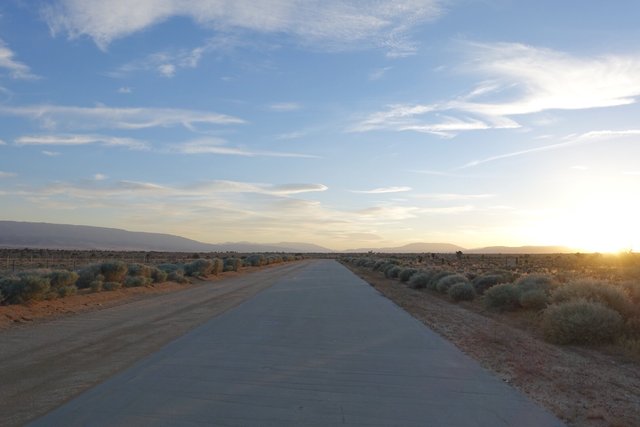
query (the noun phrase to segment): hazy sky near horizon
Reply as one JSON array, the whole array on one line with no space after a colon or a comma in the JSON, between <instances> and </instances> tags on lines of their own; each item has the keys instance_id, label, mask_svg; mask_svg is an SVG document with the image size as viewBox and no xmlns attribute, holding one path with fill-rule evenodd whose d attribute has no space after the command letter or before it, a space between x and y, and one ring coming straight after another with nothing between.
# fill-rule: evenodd
<instances>
[{"instance_id":1,"label":"hazy sky near horizon","mask_svg":"<svg viewBox=\"0 0 640 427\"><path fill-rule=\"evenodd\" d=\"M265 242L304 241L336 249L390 246L414 242L448 242L464 246L561 244L587 250L640 249L640 106L640 1L405 0L401 1L87 0L34 1L8 0L0 5L0 219L93 225L176 234L208 242L243 241Z\"/></svg>"}]
</instances>

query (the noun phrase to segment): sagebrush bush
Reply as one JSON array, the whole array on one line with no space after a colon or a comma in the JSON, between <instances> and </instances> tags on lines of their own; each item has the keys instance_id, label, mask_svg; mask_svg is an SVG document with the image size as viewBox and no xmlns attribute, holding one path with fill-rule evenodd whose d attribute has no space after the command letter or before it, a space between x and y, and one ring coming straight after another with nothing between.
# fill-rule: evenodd
<instances>
[{"instance_id":1,"label":"sagebrush bush","mask_svg":"<svg viewBox=\"0 0 640 427\"><path fill-rule=\"evenodd\" d=\"M449 287L448 292L449 297L454 301L470 301L474 299L476 295L475 289L471 283L467 281L468 282L462 282L456 283Z\"/></svg>"},{"instance_id":2,"label":"sagebrush bush","mask_svg":"<svg viewBox=\"0 0 640 427\"><path fill-rule=\"evenodd\" d=\"M189 283L189 279L185 277L182 270L177 270L169 273L168 274L167 279L170 281L182 284Z\"/></svg>"},{"instance_id":3,"label":"sagebrush bush","mask_svg":"<svg viewBox=\"0 0 640 427\"><path fill-rule=\"evenodd\" d=\"M429 272L419 271L412 276L408 282L408 287L415 289L422 289L426 287L429 282L431 275Z\"/></svg>"},{"instance_id":4,"label":"sagebrush bush","mask_svg":"<svg viewBox=\"0 0 640 427\"><path fill-rule=\"evenodd\" d=\"M0 279L0 290L4 296L5 301L11 304L19 304L34 301L42 300L48 298L56 297L57 293L51 291L50 282L48 278L34 274L26 274L19 276L13 276Z\"/></svg>"},{"instance_id":5,"label":"sagebrush bush","mask_svg":"<svg viewBox=\"0 0 640 427\"><path fill-rule=\"evenodd\" d=\"M99 292L103 290L103 288L104 282L100 280L95 280L91 282L87 287L90 288L92 292Z\"/></svg>"},{"instance_id":6,"label":"sagebrush bush","mask_svg":"<svg viewBox=\"0 0 640 427\"><path fill-rule=\"evenodd\" d=\"M549 303L549 295L542 289L531 289L533 290L521 291L519 289L519 302L521 306L525 309L532 310L541 310L545 308Z\"/></svg>"},{"instance_id":7,"label":"sagebrush bush","mask_svg":"<svg viewBox=\"0 0 640 427\"><path fill-rule=\"evenodd\" d=\"M168 273L158 268L153 268L151 272L151 279L152 279L154 283L163 283L163 282L167 281L167 279Z\"/></svg>"},{"instance_id":8,"label":"sagebrush bush","mask_svg":"<svg viewBox=\"0 0 640 427\"><path fill-rule=\"evenodd\" d=\"M211 273L214 265L212 261L207 259L199 259L185 265L184 270L185 274L189 276L205 276Z\"/></svg>"},{"instance_id":9,"label":"sagebrush bush","mask_svg":"<svg viewBox=\"0 0 640 427\"><path fill-rule=\"evenodd\" d=\"M451 286L460 283L468 283L468 279L464 275L458 274L452 274L443 277L436 283L436 290L441 293L447 293Z\"/></svg>"},{"instance_id":10,"label":"sagebrush bush","mask_svg":"<svg viewBox=\"0 0 640 427\"><path fill-rule=\"evenodd\" d=\"M402 270L402 268L398 266L395 265L390 268L388 268L385 272L385 276L388 278L398 278L399 275Z\"/></svg>"},{"instance_id":11,"label":"sagebrush bush","mask_svg":"<svg viewBox=\"0 0 640 427\"><path fill-rule=\"evenodd\" d=\"M487 308L499 311L508 311L517 309L519 306L519 293L515 285L507 283L504 283L493 286L484 292L484 303Z\"/></svg>"},{"instance_id":12,"label":"sagebrush bush","mask_svg":"<svg viewBox=\"0 0 640 427\"><path fill-rule=\"evenodd\" d=\"M75 285L70 285L68 286L61 286L56 288L57 293L59 297L65 297L69 296L74 295L76 294L78 289Z\"/></svg>"},{"instance_id":13,"label":"sagebrush bush","mask_svg":"<svg viewBox=\"0 0 640 427\"><path fill-rule=\"evenodd\" d=\"M51 287L56 289L62 287L75 286L79 276L76 272L65 270L56 270L48 273L47 277L49 278Z\"/></svg>"},{"instance_id":14,"label":"sagebrush bush","mask_svg":"<svg viewBox=\"0 0 640 427\"><path fill-rule=\"evenodd\" d=\"M140 276L129 276L125 278L124 282L124 286L127 287L141 287L150 285L152 283L152 279L148 277Z\"/></svg>"},{"instance_id":15,"label":"sagebrush bush","mask_svg":"<svg viewBox=\"0 0 640 427\"><path fill-rule=\"evenodd\" d=\"M261 254L253 254L248 256L245 260L245 264L249 266L257 267L259 266L266 265L267 261L265 256Z\"/></svg>"},{"instance_id":16,"label":"sagebrush bush","mask_svg":"<svg viewBox=\"0 0 640 427\"><path fill-rule=\"evenodd\" d=\"M113 291L121 288L122 287L122 283L120 282L106 282L102 284L102 290L107 291Z\"/></svg>"},{"instance_id":17,"label":"sagebrush bush","mask_svg":"<svg viewBox=\"0 0 640 427\"><path fill-rule=\"evenodd\" d=\"M239 271L239 270L242 265L242 260L239 258L226 258L224 261L224 266L223 271Z\"/></svg>"},{"instance_id":18,"label":"sagebrush bush","mask_svg":"<svg viewBox=\"0 0 640 427\"><path fill-rule=\"evenodd\" d=\"M552 277L548 275L540 274L530 274L521 277L514 283L520 292L523 293L530 291L540 290L546 293L550 293L553 287L555 287L555 283Z\"/></svg>"},{"instance_id":19,"label":"sagebrush bush","mask_svg":"<svg viewBox=\"0 0 640 427\"><path fill-rule=\"evenodd\" d=\"M121 261L109 261L107 262L103 262L100 266L100 272L104 277L106 282L122 282L127 274L128 271L127 264Z\"/></svg>"},{"instance_id":20,"label":"sagebrush bush","mask_svg":"<svg viewBox=\"0 0 640 427\"><path fill-rule=\"evenodd\" d=\"M553 291L551 295L551 301L554 303L561 303L578 299L584 299L590 301L598 302L616 311L623 316L627 317L633 313L634 309L633 305L623 290L606 282L592 279L582 279L562 285Z\"/></svg>"},{"instance_id":21,"label":"sagebrush bush","mask_svg":"<svg viewBox=\"0 0 640 427\"><path fill-rule=\"evenodd\" d=\"M542 327L545 338L553 343L562 344L596 344L612 342L620 334L623 323L622 318L619 313L598 302L589 301L585 299L576 299L550 305L543 313Z\"/></svg>"},{"instance_id":22,"label":"sagebrush bush","mask_svg":"<svg viewBox=\"0 0 640 427\"><path fill-rule=\"evenodd\" d=\"M505 283L507 282L504 275L498 274L484 274L474 278L473 283L475 289L478 294L482 294L492 287L499 284Z\"/></svg>"},{"instance_id":23,"label":"sagebrush bush","mask_svg":"<svg viewBox=\"0 0 640 427\"><path fill-rule=\"evenodd\" d=\"M405 283L409 281L412 276L417 273L418 270L414 268L405 268L403 269L402 269L398 277L399 277L400 281Z\"/></svg>"},{"instance_id":24,"label":"sagebrush bush","mask_svg":"<svg viewBox=\"0 0 640 427\"><path fill-rule=\"evenodd\" d=\"M157 268L167 273L170 273L175 271L180 270L184 271L184 266L183 264L175 263L165 263L157 265Z\"/></svg>"},{"instance_id":25,"label":"sagebrush bush","mask_svg":"<svg viewBox=\"0 0 640 427\"><path fill-rule=\"evenodd\" d=\"M217 275L223 272L224 268L224 263L221 259L217 258L215 258L211 260L212 263L211 274ZM283 262L282 261L281 257L279 262Z\"/></svg>"},{"instance_id":26,"label":"sagebrush bush","mask_svg":"<svg viewBox=\"0 0 640 427\"><path fill-rule=\"evenodd\" d=\"M76 282L76 286L81 289L91 287L91 283L98 280L97 276L101 275L101 268L100 264L90 264L80 269L78 272L79 277Z\"/></svg>"},{"instance_id":27,"label":"sagebrush bush","mask_svg":"<svg viewBox=\"0 0 640 427\"><path fill-rule=\"evenodd\" d=\"M144 277L151 278L153 270L153 268L147 265L137 263L133 263L128 265L128 276L139 276Z\"/></svg>"},{"instance_id":28,"label":"sagebrush bush","mask_svg":"<svg viewBox=\"0 0 640 427\"><path fill-rule=\"evenodd\" d=\"M632 303L640 307L640 281L626 281L621 284L621 288L627 295L627 296Z\"/></svg>"},{"instance_id":29,"label":"sagebrush bush","mask_svg":"<svg viewBox=\"0 0 640 427\"><path fill-rule=\"evenodd\" d=\"M456 273L449 271L434 271L431 276L427 284L427 289L433 290L437 290L437 285L440 280L445 277Z\"/></svg>"}]
</instances>

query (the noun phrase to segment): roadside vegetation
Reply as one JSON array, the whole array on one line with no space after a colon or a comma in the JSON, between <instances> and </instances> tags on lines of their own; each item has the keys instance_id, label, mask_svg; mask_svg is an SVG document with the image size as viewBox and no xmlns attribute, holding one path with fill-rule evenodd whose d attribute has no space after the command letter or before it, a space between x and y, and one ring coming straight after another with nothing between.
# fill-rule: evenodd
<instances>
[{"instance_id":1,"label":"roadside vegetation","mask_svg":"<svg viewBox=\"0 0 640 427\"><path fill-rule=\"evenodd\" d=\"M0 305L21 304L37 301L57 299L83 292L84 293L113 291L123 288L144 287L169 281L184 284L191 283L192 278L205 279L210 276L216 276L229 271L239 271L244 267L258 267L303 259L302 255L262 254L253 254L242 256L213 257L209 256L203 258L198 254L194 254L198 257L188 262L164 263L153 265L135 262L129 263L116 259L87 264L76 269L58 269L40 268L0 273Z\"/></svg>"},{"instance_id":2,"label":"roadside vegetation","mask_svg":"<svg viewBox=\"0 0 640 427\"><path fill-rule=\"evenodd\" d=\"M584 264L578 269L552 269L539 264L534 269L530 266L515 265L498 268L490 263L482 264L483 258L476 257L473 262L462 262L460 254L452 262L432 255L398 255L385 257L369 254L357 256L344 257L340 260L350 266L377 272L410 288L423 290L469 308L475 307L477 311L500 316L510 313L527 313L526 318L532 331L539 331L541 337L553 344L592 346L608 345L618 348L635 358L640 358L640 257L636 254L624 254L619 257L618 264L606 268ZM585 255L575 254L576 259L582 261Z\"/></svg>"}]
</instances>

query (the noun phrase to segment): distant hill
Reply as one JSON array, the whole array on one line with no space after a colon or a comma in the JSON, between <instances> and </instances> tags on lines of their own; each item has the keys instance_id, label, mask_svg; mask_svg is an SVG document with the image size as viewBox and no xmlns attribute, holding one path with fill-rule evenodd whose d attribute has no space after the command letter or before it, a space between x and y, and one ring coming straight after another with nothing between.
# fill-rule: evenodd
<instances>
[{"instance_id":1,"label":"distant hill","mask_svg":"<svg viewBox=\"0 0 640 427\"><path fill-rule=\"evenodd\" d=\"M463 252L471 254L538 254L567 253L575 253L577 250L562 246L523 246L519 247L497 246L490 246L492 247L487 247L468 250Z\"/></svg>"},{"instance_id":2,"label":"distant hill","mask_svg":"<svg viewBox=\"0 0 640 427\"><path fill-rule=\"evenodd\" d=\"M523 246L519 247L495 246L472 249L467 249L453 244L443 243L413 243L397 247L373 248L362 248L343 251L349 253L365 253L370 251L377 253L452 253L460 251L466 254L541 254L564 253L574 253L578 251L562 246Z\"/></svg>"},{"instance_id":3,"label":"distant hill","mask_svg":"<svg viewBox=\"0 0 640 427\"><path fill-rule=\"evenodd\" d=\"M157 233L135 232L120 229L88 226L10 221L0 221L0 247L11 248L85 249L108 250L199 252L331 252L331 250L320 246L305 243L287 242L272 244L261 244L246 242L214 244L205 243L174 235Z\"/></svg>"},{"instance_id":4,"label":"distant hill","mask_svg":"<svg viewBox=\"0 0 640 427\"><path fill-rule=\"evenodd\" d=\"M362 248L343 251L346 252L362 253L371 251L379 253L453 253L461 250L463 253L466 249L459 246L447 243L412 243L397 247L377 248Z\"/></svg>"}]
</instances>

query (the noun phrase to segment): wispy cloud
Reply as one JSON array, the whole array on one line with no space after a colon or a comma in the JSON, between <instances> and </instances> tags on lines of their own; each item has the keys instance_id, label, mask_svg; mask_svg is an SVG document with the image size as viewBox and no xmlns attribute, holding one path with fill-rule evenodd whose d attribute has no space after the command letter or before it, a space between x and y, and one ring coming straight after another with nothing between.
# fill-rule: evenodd
<instances>
[{"instance_id":1,"label":"wispy cloud","mask_svg":"<svg viewBox=\"0 0 640 427\"><path fill-rule=\"evenodd\" d=\"M633 103L640 94L640 55L608 55L588 57L579 57L557 51L514 43L465 43L464 48L468 60L458 68L463 72L472 74L481 79L474 88L462 96L433 103L417 104L396 104L387 106L385 110L367 114L357 119L349 131L362 132L377 130L414 131L450 137L464 131L491 129L510 129L522 127L516 118L522 115L538 113L551 110L574 110L621 106ZM548 119L532 121L544 126Z\"/></svg>"},{"instance_id":2,"label":"wispy cloud","mask_svg":"<svg viewBox=\"0 0 640 427\"><path fill-rule=\"evenodd\" d=\"M79 129L113 128L118 129L141 129L145 128L183 126L189 129L194 129L196 125L221 125L242 124L245 120L232 116L205 111L180 109L158 108L117 108L104 106L86 107L51 105L18 106L0 106L0 115L8 115L25 117L40 121L44 128L56 128L61 127Z\"/></svg>"},{"instance_id":3,"label":"wispy cloud","mask_svg":"<svg viewBox=\"0 0 640 427\"><path fill-rule=\"evenodd\" d=\"M11 77L15 79L35 79L39 77L32 73L29 67L23 63L16 60L15 58L15 54L4 41L0 39L0 68L8 70Z\"/></svg>"},{"instance_id":4,"label":"wispy cloud","mask_svg":"<svg viewBox=\"0 0 640 427\"><path fill-rule=\"evenodd\" d=\"M610 130L592 131L577 135L570 135L563 138L563 142L531 148L524 150L520 150L492 156L477 160L470 161L457 169L463 169L498 160L540 152L551 151L581 144L617 140L640 136L640 130L632 129L628 130Z\"/></svg>"},{"instance_id":5,"label":"wispy cloud","mask_svg":"<svg viewBox=\"0 0 640 427\"><path fill-rule=\"evenodd\" d=\"M60 153L58 152L51 151L47 150L43 150L42 153L44 155L50 157L55 157L60 155Z\"/></svg>"},{"instance_id":6,"label":"wispy cloud","mask_svg":"<svg viewBox=\"0 0 640 427\"><path fill-rule=\"evenodd\" d=\"M251 157L278 157L301 158L318 158L317 156L306 154L274 151L258 150L234 146L230 146L227 141L217 138L202 138L179 144L173 145L171 149L176 152L184 154L210 154L229 155Z\"/></svg>"},{"instance_id":7,"label":"wispy cloud","mask_svg":"<svg viewBox=\"0 0 640 427\"><path fill-rule=\"evenodd\" d=\"M97 181L102 181L107 179L109 177L105 175L100 173L96 173L95 175L94 173L93 179Z\"/></svg>"},{"instance_id":8,"label":"wispy cloud","mask_svg":"<svg viewBox=\"0 0 640 427\"><path fill-rule=\"evenodd\" d=\"M390 193L407 192L412 190L412 187L402 186L391 186L389 187L382 187L369 190L352 190L351 192L355 193L366 194L383 194Z\"/></svg>"},{"instance_id":9,"label":"wispy cloud","mask_svg":"<svg viewBox=\"0 0 640 427\"><path fill-rule=\"evenodd\" d=\"M286 33L301 43L332 50L374 47L386 48L389 56L404 56L415 53L415 43L407 36L410 30L421 23L438 18L443 12L440 0L401 0L391 4L369 0L353 3L336 0L301 2L293 0L269 0L257 2L248 0L204 0L195 2L175 0L130 2L125 0L113 1L106 3L100 0L75 1L71 0L60 0L44 8L44 15L53 34L63 32L74 38L85 35L91 37L101 49L106 49L111 42L160 23L176 16L188 17L201 26L219 31L231 31L241 29L265 33Z\"/></svg>"},{"instance_id":10,"label":"wispy cloud","mask_svg":"<svg viewBox=\"0 0 640 427\"><path fill-rule=\"evenodd\" d=\"M0 139L0 146L4 145L8 145L7 144L4 140Z\"/></svg>"},{"instance_id":11,"label":"wispy cloud","mask_svg":"<svg viewBox=\"0 0 640 427\"><path fill-rule=\"evenodd\" d=\"M269 105L268 108L269 110L279 112L284 112L300 110L303 107L299 104L294 102L282 102L280 103L274 103Z\"/></svg>"},{"instance_id":12,"label":"wispy cloud","mask_svg":"<svg viewBox=\"0 0 640 427\"><path fill-rule=\"evenodd\" d=\"M128 87L122 87L118 88L117 92L123 94L129 94L133 92L132 88Z\"/></svg>"},{"instance_id":13,"label":"wispy cloud","mask_svg":"<svg viewBox=\"0 0 640 427\"><path fill-rule=\"evenodd\" d=\"M17 175L14 173L10 172L0 171L0 178L5 178L14 177Z\"/></svg>"},{"instance_id":14,"label":"wispy cloud","mask_svg":"<svg viewBox=\"0 0 640 427\"><path fill-rule=\"evenodd\" d=\"M138 139L100 135L72 134L49 134L47 135L39 135L21 136L15 140L16 145L22 146L29 145L36 145L40 146L44 145L73 146L95 144L141 150L148 149L150 145L146 142Z\"/></svg>"},{"instance_id":15,"label":"wispy cloud","mask_svg":"<svg viewBox=\"0 0 640 427\"><path fill-rule=\"evenodd\" d=\"M429 194L418 194L414 196L414 198L421 199L427 199L441 201L468 200L485 199L495 197L495 194L468 194L446 193L433 193Z\"/></svg>"},{"instance_id":16,"label":"wispy cloud","mask_svg":"<svg viewBox=\"0 0 640 427\"><path fill-rule=\"evenodd\" d=\"M374 70L369 74L368 78L370 81L374 81L382 79L386 74L387 72L393 68L394 67L381 67L383 68L378 68Z\"/></svg>"}]
</instances>

